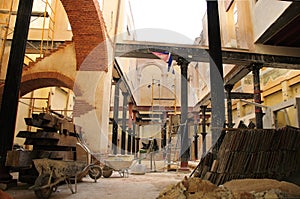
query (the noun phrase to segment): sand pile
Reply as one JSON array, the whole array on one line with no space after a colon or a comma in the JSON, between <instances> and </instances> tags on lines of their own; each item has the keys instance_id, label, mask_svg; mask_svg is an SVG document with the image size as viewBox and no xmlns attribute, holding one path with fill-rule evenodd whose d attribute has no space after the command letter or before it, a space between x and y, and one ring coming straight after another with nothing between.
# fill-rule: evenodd
<instances>
[{"instance_id":1,"label":"sand pile","mask_svg":"<svg viewBox=\"0 0 300 199\"><path fill-rule=\"evenodd\" d=\"M268 179L247 179L233 180L228 182L223 185L217 186L206 180L202 180L199 178L189 178L185 177L182 181L178 183L167 187L159 194L158 199L196 199L201 198L206 199L214 198L231 199L253 199L257 198L262 199L290 198L300 198L300 187L294 184L286 182L280 182L276 180Z\"/></svg>"}]
</instances>

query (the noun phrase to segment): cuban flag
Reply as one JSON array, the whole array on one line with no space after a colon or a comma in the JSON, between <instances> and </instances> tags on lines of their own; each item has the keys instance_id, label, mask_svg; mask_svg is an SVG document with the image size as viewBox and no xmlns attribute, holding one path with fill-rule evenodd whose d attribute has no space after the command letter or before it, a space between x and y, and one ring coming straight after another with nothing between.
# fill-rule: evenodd
<instances>
[{"instance_id":1,"label":"cuban flag","mask_svg":"<svg viewBox=\"0 0 300 199\"><path fill-rule=\"evenodd\" d=\"M172 55L170 52L151 52L162 60L166 62L168 65L168 71L169 73L172 67L172 72L174 75L175 73L174 68L172 66L172 60L173 62Z\"/></svg>"}]
</instances>

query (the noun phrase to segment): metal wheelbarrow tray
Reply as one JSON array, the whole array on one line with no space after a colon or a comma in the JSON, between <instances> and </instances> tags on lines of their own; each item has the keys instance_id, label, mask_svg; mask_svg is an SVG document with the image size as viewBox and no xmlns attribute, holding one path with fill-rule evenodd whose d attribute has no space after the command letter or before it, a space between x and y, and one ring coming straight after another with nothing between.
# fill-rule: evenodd
<instances>
[{"instance_id":1,"label":"metal wheelbarrow tray","mask_svg":"<svg viewBox=\"0 0 300 199\"><path fill-rule=\"evenodd\" d=\"M132 164L134 157L133 155L109 155L107 159L105 160L104 161L105 165L103 169L103 177L107 178L111 176L113 172L114 171L118 171L121 177L128 177L129 173L128 170Z\"/></svg>"},{"instance_id":2,"label":"metal wheelbarrow tray","mask_svg":"<svg viewBox=\"0 0 300 199\"><path fill-rule=\"evenodd\" d=\"M56 190L59 183L63 181L67 184L72 193L77 193L77 180L88 172L91 168L91 165L87 165L87 162L67 161L47 159L35 159L33 161L36 168L39 174L34 185L30 189L34 190L36 196L40 199L48 199L52 192ZM72 187L71 180L75 180L75 191Z\"/></svg>"}]
</instances>

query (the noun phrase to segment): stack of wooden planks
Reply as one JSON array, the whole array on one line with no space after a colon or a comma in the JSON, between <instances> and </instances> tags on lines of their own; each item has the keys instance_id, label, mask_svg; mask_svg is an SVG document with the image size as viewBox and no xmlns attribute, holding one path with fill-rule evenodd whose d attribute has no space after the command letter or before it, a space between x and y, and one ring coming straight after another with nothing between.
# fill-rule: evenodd
<instances>
[{"instance_id":1,"label":"stack of wooden planks","mask_svg":"<svg viewBox=\"0 0 300 199\"><path fill-rule=\"evenodd\" d=\"M221 142L218 146L215 146L213 151L204 157L198 166L197 171L197 176L210 181L218 185L233 179L254 178L268 178L280 180L284 179L295 173L300 171L299 165L300 163L300 129L288 126L283 128L277 129L238 129L227 131Z\"/></svg>"},{"instance_id":2,"label":"stack of wooden planks","mask_svg":"<svg viewBox=\"0 0 300 199\"><path fill-rule=\"evenodd\" d=\"M25 118L25 121L28 126L36 127L31 131L20 131L17 135L17 137L25 138L24 144L32 146L32 150L20 151L10 151L8 152L6 165L8 166L19 167L19 181L28 183L32 184L37 176L37 173L32 163L32 159L36 159L47 158L57 160L76 160L77 140L76 128L74 124L70 121L65 118L60 117L54 114L48 113L42 113L38 114L33 114L31 118Z\"/></svg>"}]
</instances>

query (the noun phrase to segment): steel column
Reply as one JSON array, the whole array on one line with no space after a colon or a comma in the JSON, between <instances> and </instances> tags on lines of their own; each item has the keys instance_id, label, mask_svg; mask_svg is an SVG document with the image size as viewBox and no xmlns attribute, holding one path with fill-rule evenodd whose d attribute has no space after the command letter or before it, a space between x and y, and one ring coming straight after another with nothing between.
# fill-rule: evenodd
<instances>
[{"instance_id":1,"label":"steel column","mask_svg":"<svg viewBox=\"0 0 300 199\"><path fill-rule=\"evenodd\" d=\"M166 129L167 127L166 122L167 114L165 111L162 116L162 124L161 128L162 128L161 132L162 136L161 148L165 148L166 147L167 139L167 129Z\"/></svg>"},{"instance_id":2,"label":"steel column","mask_svg":"<svg viewBox=\"0 0 300 199\"><path fill-rule=\"evenodd\" d=\"M134 109L133 112L133 124L132 129L133 127L132 138L132 154L136 154L136 150L137 152L136 147L136 113L137 113Z\"/></svg>"},{"instance_id":3,"label":"steel column","mask_svg":"<svg viewBox=\"0 0 300 199\"><path fill-rule=\"evenodd\" d=\"M188 91L187 76L188 64L190 63L183 58L179 58L179 60L177 61L181 68L181 118L180 123L181 129L180 127L181 139L181 152L180 150L181 158L181 169L187 169L188 165L188 161L190 157L190 149L188 137Z\"/></svg>"},{"instance_id":4,"label":"steel column","mask_svg":"<svg viewBox=\"0 0 300 199\"><path fill-rule=\"evenodd\" d=\"M113 154L117 154L118 142L117 144L118 136L118 125L119 107L119 84L120 84L118 80L115 86L114 102L113 119L112 140L112 144Z\"/></svg>"},{"instance_id":5,"label":"steel column","mask_svg":"<svg viewBox=\"0 0 300 199\"><path fill-rule=\"evenodd\" d=\"M121 154L125 155L126 139L126 131L127 127L126 127L127 111L127 107L128 101L127 96L128 98L128 93L122 92L123 96L123 102L122 119L122 126L121 143Z\"/></svg>"},{"instance_id":6,"label":"steel column","mask_svg":"<svg viewBox=\"0 0 300 199\"><path fill-rule=\"evenodd\" d=\"M231 93L233 88L233 85L225 85L225 89L227 92L227 116L228 128L232 128L234 125L232 119L233 121L232 116L232 97Z\"/></svg>"},{"instance_id":7,"label":"steel column","mask_svg":"<svg viewBox=\"0 0 300 199\"><path fill-rule=\"evenodd\" d=\"M261 64L253 64L253 68L252 66L253 71L253 75L254 91L254 102L260 104L261 104L261 98L260 81L260 72ZM255 106L256 125L257 130L258 129L262 129L263 127L263 117L262 108L257 106Z\"/></svg>"},{"instance_id":8,"label":"steel column","mask_svg":"<svg viewBox=\"0 0 300 199\"><path fill-rule=\"evenodd\" d=\"M130 103L129 103L128 107L129 105L128 112L129 110L128 126L128 133L127 146L127 150L128 154L131 154L132 142L132 131L133 133L132 128L132 111L133 105L134 104Z\"/></svg>"},{"instance_id":9,"label":"steel column","mask_svg":"<svg viewBox=\"0 0 300 199\"><path fill-rule=\"evenodd\" d=\"M8 170L5 166L6 156L8 150L12 150L16 120L17 112L18 108L19 92L21 81L26 45L30 21L31 15L32 10L33 0L20 0L19 2L17 16L14 31L10 54L8 64L2 101L0 115L0 160L0 181L12 180L12 176L10 175Z\"/></svg>"},{"instance_id":10,"label":"steel column","mask_svg":"<svg viewBox=\"0 0 300 199\"><path fill-rule=\"evenodd\" d=\"M207 106L201 106L200 109L201 107L202 119L202 134L201 132L202 138L202 155L203 157L206 153L206 134L207 136L206 129L206 112Z\"/></svg>"},{"instance_id":11,"label":"steel column","mask_svg":"<svg viewBox=\"0 0 300 199\"><path fill-rule=\"evenodd\" d=\"M198 120L199 114L198 112L194 112L194 152L195 160L199 159L198 158L198 136L199 138L198 131Z\"/></svg>"},{"instance_id":12,"label":"steel column","mask_svg":"<svg viewBox=\"0 0 300 199\"><path fill-rule=\"evenodd\" d=\"M221 132L225 122L225 106L224 101L225 97L224 90L223 74L222 57L221 45L220 32L219 17L218 8L218 4L217 0L207 0L207 10L208 32L209 51L210 59L210 72L211 94L212 117L211 121L212 137L212 144L215 144Z\"/></svg>"}]
</instances>

